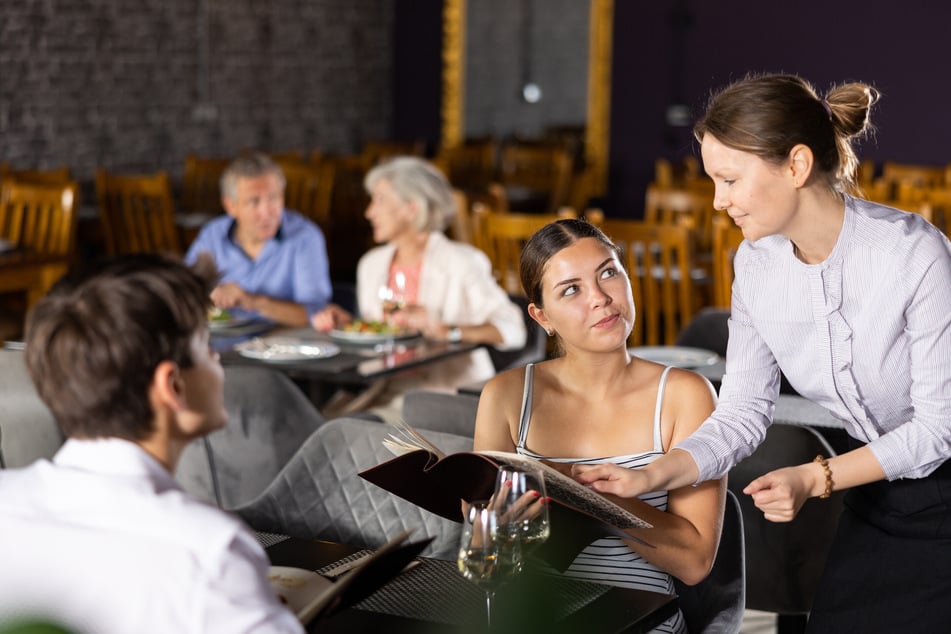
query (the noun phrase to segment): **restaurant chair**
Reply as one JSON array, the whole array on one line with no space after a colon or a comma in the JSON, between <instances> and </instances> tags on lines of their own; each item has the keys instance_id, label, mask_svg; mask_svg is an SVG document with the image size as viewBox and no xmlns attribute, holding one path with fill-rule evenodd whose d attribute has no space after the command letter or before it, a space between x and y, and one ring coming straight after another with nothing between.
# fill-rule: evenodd
<instances>
[{"instance_id":1,"label":"restaurant chair","mask_svg":"<svg viewBox=\"0 0 951 634\"><path fill-rule=\"evenodd\" d=\"M573 210L550 214L500 212L493 210L482 204L475 204L473 208L473 221L475 245L488 255L493 268L493 274L501 287L511 294L524 294L518 277L519 259L523 246L532 235L547 224L563 218L578 217Z\"/></svg>"},{"instance_id":2,"label":"restaurant chair","mask_svg":"<svg viewBox=\"0 0 951 634\"><path fill-rule=\"evenodd\" d=\"M163 171L147 175L137 175L112 173L100 168L96 174L96 191L105 247L109 255L150 252L182 254L181 239L176 226L173 200L168 175Z\"/></svg>"},{"instance_id":3,"label":"restaurant chair","mask_svg":"<svg viewBox=\"0 0 951 634\"><path fill-rule=\"evenodd\" d=\"M231 163L231 159L215 157L204 157L189 153L185 158L182 182L181 201L180 207L183 212L216 215L224 213L221 201L222 195L220 188L220 181L223 173Z\"/></svg>"},{"instance_id":4,"label":"restaurant chair","mask_svg":"<svg viewBox=\"0 0 951 634\"><path fill-rule=\"evenodd\" d=\"M41 184L62 185L67 184L73 180L70 169L66 166L44 169L14 169L6 162L0 164L0 184L6 179L14 179L21 182Z\"/></svg>"},{"instance_id":5,"label":"restaurant chair","mask_svg":"<svg viewBox=\"0 0 951 634\"><path fill-rule=\"evenodd\" d=\"M834 491L827 500L811 499L806 502L792 522L769 522L742 489L755 478L779 468L812 462L816 455L830 457L836 455L826 440L812 427L774 423L768 429L765 439L752 454L733 468L729 473L728 486L740 501L745 529L746 567L747 588L746 608L777 613L777 631L783 634L803 632L816 590L836 530L843 505L844 491Z\"/></svg>"},{"instance_id":6,"label":"restaurant chair","mask_svg":"<svg viewBox=\"0 0 951 634\"><path fill-rule=\"evenodd\" d=\"M79 186L76 182L45 183L21 181L15 178L7 178L0 185L0 237L35 253L70 258L75 250L79 197Z\"/></svg>"},{"instance_id":7,"label":"restaurant chair","mask_svg":"<svg viewBox=\"0 0 951 634\"><path fill-rule=\"evenodd\" d=\"M359 547L376 548L406 529L415 529L414 538L436 537L423 554L433 558L456 559L461 524L435 515L360 478L357 473L394 457L381 442L392 432L392 426L352 417L330 420L314 432L266 490L254 500L233 510L255 530L307 539L322 539ZM431 431L425 436L448 454L472 449L472 438Z\"/></svg>"},{"instance_id":8,"label":"restaurant chair","mask_svg":"<svg viewBox=\"0 0 951 634\"><path fill-rule=\"evenodd\" d=\"M675 578L674 583L680 607L689 632L693 634L705 633L716 634L740 631L746 602L747 584L745 569L748 564L744 543L744 520L739 501L729 489L726 493L726 502L720 540L713 566L707 577L697 584L690 586Z\"/></svg>"},{"instance_id":9,"label":"restaurant chair","mask_svg":"<svg viewBox=\"0 0 951 634\"><path fill-rule=\"evenodd\" d=\"M485 192L495 178L496 174L495 166L498 149L495 139L489 138L482 141L472 141L449 148L441 148L433 162L444 174L452 185L468 193Z\"/></svg>"},{"instance_id":10,"label":"restaurant chair","mask_svg":"<svg viewBox=\"0 0 951 634\"><path fill-rule=\"evenodd\" d=\"M331 224L331 209L334 175L334 164L328 160L317 166L305 163L287 164L282 166L286 183L284 195L285 208L297 211L320 226L325 233L329 231Z\"/></svg>"},{"instance_id":11,"label":"restaurant chair","mask_svg":"<svg viewBox=\"0 0 951 634\"><path fill-rule=\"evenodd\" d=\"M521 293L510 293L509 297L520 309L524 320L526 331L526 341L523 347L512 350L501 350L491 346L486 347L497 373L510 369L545 360L547 356L549 339L546 332L531 316L528 312L529 298Z\"/></svg>"},{"instance_id":12,"label":"restaurant chair","mask_svg":"<svg viewBox=\"0 0 951 634\"><path fill-rule=\"evenodd\" d=\"M179 462L175 477L188 492L203 500L225 508L233 508L250 501L262 493L287 464L313 432L325 423L325 419L303 392L285 373L265 367L227 365L224 369L224 402L228 416L228 425L188 445Z\"/></svg>"},{"instance_id":13,"label":"restaurant chair","mask_svg":"<svg viewBox=\"0 0 951 634\"><path fill-rule=\"evenodd\" d=\"M404 396L402 407L402 419L415 428L448 433L469 437L473 437L478 406L479 397L469 394L439 392L424 390L410 390Z\"/></svg>"},{"instance_id":14,"label":"restaurant chair","mask_svg":"<svg viewBox=\"0 0 951 634\"><path fill-rule=\"evenodd\" d=\"M734 275L733 260L737 250L744 239L741 229L726 215L718 214L712 218L713 228L713 259L712 263L713 283L713 305L716 307L729 309L731 304L732 286Z\"/></svg>"},{"instance_id":15,"label":"restaurant chair","mask_svg":"<svg viewBox=\"0 0 951 634\"><path fill-rule=\"evenodd\" d=\"M394 141L372 140L365 143L362 154L364 160L369 167L374 166L387 159L398 156L417 156L422 157L425 152L425 142L421 140L407 141Z\"/></svg>"},{"instance_id":16,"label":"restaurant chair","mask_svg":"<svg viewBox=\"0 0 951 634\"><path fill-rule=\"evenodd\" d=\"M714 211L712 194L707 191L691 188L668 188L649 185L646 193L644 218L645 222L671 225L686 217L692 220L695 234L694 245L696 252L693 259L701 261L710 254L712 243L712 226L711 221Z\"/></svg>"},{"instance_id":17,"label":"restaurant chair","mask_svg":"<svg viewBox=\"0 0 951 634\"><path fill-rule=\"evenodd\" d=\"M730 310L713 307L707 307L700 310L678 334L674 343L678 346L693 347L712 351L725 359L729 334L729 326Z\"/></svg>"},{"instance_id":18,"label":"restaurant chair","mask_svg":"<svg viewBox=\"0 0 951 634\"><path fill-rule=\"evenodd\" d=\"M513 210L553 214L561 207L570 203L569 198L573 164L570 153L562 147L558 146L516 143L503 146L500 158L500 182L505 187L509 204Z\"/></svg>"},{"instance_id":19,"label":"restaurant chair","mask_svg":"<svg viewBox=\"0 0 951 634\"><path fill-rule=\"evenodd\" d=\"M641 221L607 218L601 224L602 231L622 249L622 261L631 279L633 296L638 317L629 339L629 345L673 345L677 335L689 322L701 304L696 287L705 274L694 266L692 236L689 228L680 224L660 224Z\"/></svg>"},{"instance_id":20,"label":"restaurant chair","mask_svg":"<svg viewBox=\"0 0 951 634\"><path fill-rule=\"evenodd\" d=\"M463 191L457 188L453 188L452 195L454 200L456 213L452 217L447 224L446 231L447 235L453 240L469 244L473 244L473 229L472 225L473 221L469 203L469 199Z\"/></svg>"},{"instance_id":21,"label":"restaurant chair","mask_svg":"<svg viewBox=\"0 0 951 634\"><path fill-rule=\"evenodd\" d=\"M53 415L40 398L26 368L23 351L0 348L0 462L3 468L17 468L24 467L41 458L51 459L64 442L65 438Z\"/></svg>"}]
</instances>

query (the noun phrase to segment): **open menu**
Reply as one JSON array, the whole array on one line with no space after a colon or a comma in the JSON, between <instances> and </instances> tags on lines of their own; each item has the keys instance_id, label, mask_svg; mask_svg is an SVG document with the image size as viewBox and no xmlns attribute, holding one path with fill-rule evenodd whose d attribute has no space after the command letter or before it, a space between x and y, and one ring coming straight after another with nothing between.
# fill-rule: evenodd
<instances>
[{"instance_id":1,"label":"open menu","mask_svg":"<svg viewBox=\"0 0 951 634\"><path fill-rule=\"evenodd\" d=\"M421 551L432 541L432 537L416 541L407 541L412 531L404 531L376 550L325 571L323 575L301 568L273 566L269 569L268 577L272 587L281 601L285 603L305 626L318 619L327 617L338 611L360 602L412 564Z\"/></svg>"},{"instance_id":2,"label":"open menu","mask_svg":"<svg viewBox=\"0 0 951 634\"><path fill-rule=\"evenodd\" d=\"M494 490L497 469L502 465L537 468L543 474L547 494L552 500L549 511L553 535L536 552L557 569L564 570L582 549L601 536L616 536L645 543L629 534L624 529L647 528L651 525L603 495L592 490L539 460L523 455L496 451L462 452L447 456L407 423L398 424L384 444L397 457L358 474L364 479L431 512L451 520L462 522L461 500L470 501L490 498Z\"/></svg>"}]
</instances>

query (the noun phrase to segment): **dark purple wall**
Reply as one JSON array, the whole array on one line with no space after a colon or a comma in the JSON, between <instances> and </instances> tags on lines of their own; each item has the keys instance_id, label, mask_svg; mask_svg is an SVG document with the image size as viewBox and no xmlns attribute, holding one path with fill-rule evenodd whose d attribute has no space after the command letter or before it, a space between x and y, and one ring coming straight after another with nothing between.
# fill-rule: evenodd
<instances>
[{"instance_id":1,"label":"dark purple wall","mask_svg":"<svg viewBox=\"0 0 951 634\"><path fill-rule=\"evenodd\" d=\"M838 81L859 80L874 84L884 95L871 117L879 132L857 148L861 158L931 164L951 163L951 127L946 122L947 103L951 95L946 68L951 4L911 0L887 7L854 0L778 3L747 0L686 0L661 2L616 2L614 47L609 215L638 218L642 213L644 191L652 176L655 157L679 158L696 150L688 127L672 127L665 122L665 110L671 103L684 103L699 113L710 91L750 72L791 72L807 78L822 92Z\"/></svg>"},{"instance_id":2,"label":"dark purple wall","mask_svg":"<svg viewBox=\"0 0 951 634\"><path fill-rule=\"evenodd\" d=\"M442 67L441 47L442 43L442 0L396 0L394 19L393 107L392 136L394 140L414 141L420 139L426 140L430 152L434 152L438 144L440 132L441 75Z\"/></svg>"}]
</instances>

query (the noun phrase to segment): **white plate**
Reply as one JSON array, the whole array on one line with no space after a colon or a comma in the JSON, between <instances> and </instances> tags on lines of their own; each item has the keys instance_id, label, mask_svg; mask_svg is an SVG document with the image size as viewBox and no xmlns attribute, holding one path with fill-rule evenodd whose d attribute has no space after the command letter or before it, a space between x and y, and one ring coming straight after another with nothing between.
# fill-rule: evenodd
<instances>
[{"instance_id":1,"label":"white plate","mask_svg":"<svg viewBox=\"0 0 951 634\"><path fill-rule=\"evenodd\" d=\"M286 604L300 619L305 608L316 598L332 586L333 582L315 572L295 567L271 566L268 571L268 580L281 601Z\"/></svg>"},{"instance_id":2,"label":"white plate","mask_svg":"<svg viewBox=\"0 0 951 634\"><path fill-rule=\"evenodd\" d=\"M715 364L720 358L715 352L699 348L676 346L643 346L629 349L630 353L640 358L679 368L695 368Z\"/></svg>"},{"instance_id":3,"label":"white plate","mask_svg":"<svg viewBox=\"0 0 951 634\"><path fill-rule=\"evenodd\" d=\"M334 329L329 332L329 336L336 341L347 343L370 344L384 343L388 341L393 341L411 339L421 336L419 332L406 332L398 334L387 333L361 332Z\"/></svg>"},{"instance_id":4,"label":"white plate","mask_svg":"<svg viewBox=\"0 0 951 634\"><path fill-rule=\"evenodd\" d=\"M239 344L234 347L241 355L250 358L268 361L291 361L308 360L332 357L340 352L339 347L332 343L317 341L307 341L296 338L274 336L272 337L255 338Z\"/></svg>"}]
</instances>

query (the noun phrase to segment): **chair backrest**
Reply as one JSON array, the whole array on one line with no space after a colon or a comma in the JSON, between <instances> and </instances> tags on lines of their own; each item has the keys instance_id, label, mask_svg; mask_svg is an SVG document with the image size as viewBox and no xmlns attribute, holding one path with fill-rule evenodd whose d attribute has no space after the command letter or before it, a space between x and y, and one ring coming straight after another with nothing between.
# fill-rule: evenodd
<instances>
[{"instance_id":1,"label":"chair backrest","mask_svg":"<svg viewBox=\"0 0 951 634\"><path fill-rule=\"evenodd\" d=\"M678 335L674 345L699 348L713 351L722 357L726 356L729 333L729 326L730 310L713 307L705 307L698 312Z\"/></svg>"},{"instance_id":2,"label":"chair backrest","mask_svg":"<svg viewBox=\"0 0 951 634\"><path fill-rule=\"evenodd\" d=\"M155 252L182 253L181 242L175 222L171 189L167 173L163 171L148 175L113 174L99 168L96 175L96 187L99 210L106 250L110 255L126 253Z\"/></svg>"},{"instance_id":3,"label":"chair backrest","mask_svg":"<svg viewBox=\"0 0 951 634\"><path fill-rule=\"evenodd\" d=\"M452 193L455 204L456 212L449 223L446 229L448 235L454 240L470 244L473 244L473 229L472 225L473 221L468 197L461 189L453 188Z\"/></svg>"},{"instance_id":4,"label":"chair backrest","mask_svg":"<svg viewBox=\"0 0 951 634\"><path fill-rule=\"evenodd\" d=\"M545 331L528 313L529 298L521 293L509 293L510 299L520 307L526 327L526 343L522 348L511 350L500 350L490 346L487 349L492 360L496 372L501 372L511 368L523 366L527 364L542 361L547 357L548 337Z\"/></svg>"},{"instance_id":5,"label":"chair backrest","mask_svg":"<svg viewBox=\"0 0 951 634\"><path fill-rule=\"evenodd\" d=\"M713 216L713 297L714 307L729 308L731 304L732 285L734 277L734 271L733 262L736 252L743 240L742 230L734 224L728 216L719 215Z\"/></svg>"},{"instance_id":6,"label":"chair backrest","mask_svg":"<svg viewBox=\"0 0 951 634\"><path fill-rule=\"evenodd\" d=\"M56 168L42 169L14 169L6 163L0 163L0 182L7 178L11 178L21 182L42 184L65 185L72 181L71 170L66 166L61 166Z\"/></svg>"},{"instance_id":7,"label":"chair backrest","mask_svg":"<svg viewBox=\"0 0 951 634\"><path fill-rule=\"evenodd\" d=\"M672 345L680 331L690 321L698 306L698 298L695 292L692 235L689 228L678 223L670 225L631 220L605 219L600 225L604 233L622 248L623 262L631 280L636 310L639 317L629 339L629 345Z\"/></svg>"},{"instance_id":8,"label":"chair backrest","mask_svg":"<svg viewBox=\"0 0 951 634\"><path fill-rule=\"evenodd\" d=\"M684 217L691 218L695 229L695 247L698 252L709 252L712 244L712 228L711 219L714 213L713 198L706 190L696 188L665 188L653 184L648 186L646 194L644 220L651 223L676 224Z\"/></svg>"},{"instance_id":9,"label":"chair backrest","mask_svg":"<svg viewBox=\"0 0 951 634\"><path fill-rule=\"evenodd\" d=\"M421 140L407 141L392 141L372 140L365 143L363 150L362 155L368 166L371 167L389 158L396 156L423 156L425 151L425 142Z\"/></svg>"},{"instance_id":10,"label":"chair backrest","mask_svg":"<svg viewBox=\"0 0 951 634\"><path fill-rule=\"evenodd\" d=\"M282 166L286 182L284 197L285 207L299 212L313 221L327 231L331 222L331 208L335 167L333 162L326 161L317 166L301 162L296 164L288 163Z\"/></svg>"},{"instance_id":11,"label":"chair backrest","mask_svg":"<svg viewBox=\"0 0 951 634\"><path fill-rule=\"evenodd\" d=\"M715 634L739 631L743 619L747 582L745 571L747 557L744 539L744 520L738 500L731 491L727 491L723 525L716 557L710 573L704 580L693 586L688 586L675 578L675 586L678 596L678 602L690 632Z\"/></svg>"},{"instance_id":12,"label":"chair backrest","mask_svg":"<svg viewBox=\"0 0 951 634\"><path fill-rule=\"evenodd\" d=\"M478 396L470 394L438 392L423 390L410 390L404 396L402 407L402 418L414 428L455 434L469 437L473 436L479 400Z\"/></svg>"},{"instance_id":13,"label":"chair backrest","mask_svg":"<svg viewBox=\"0 0 951 634\"><path fill-rule=\"evenodd\" d=\"M480 203L473 206L474 232L476 246L485 252L492 263L494 276L501 286L510 294L525 294L521 288L518 272L521 250L529 238L537 231L548 224L562 218L578 217L574 211L566 211L556 214L529 214L493 211Z\"/></svg>"},{"instance_id":14,"label":"chair backrest","mask_svg":"<svg viewBox=\"0 0 951 634\"><path fill-rule=\"evenodd\" d=\"M502 149L500 161L500 176L502 184L508 188L514 187L523 188L546 197L547 205L544 211L554 213L561 207L569 203L568 197L571 183L572 161L570 153L562 147L557 146L510 144Z\"/></svg>"},{"instance_id":15,"label":"chair backrest","mask_svg":"<svg viewBox=\"0 0 951 634\"><path fill-rule=\"evenodd\" d=\"M190 154L185 159L183 174L180 206L182 211L192 213L219 214L224 212L221 200L220 180L223 173L230 164L230 158L206 157Z\"/></svg>"},{"instance_id":16,"label":"chair backrest","mask_svg":"<svg viewBox=\"0 0 951 634\"><path fill-rule=\"evenodd\" d=\"M66 439L49 409L40 398L30 377L24 361L24 353L19 350L0 349L0 468L17 468L26 466L38 459L51 459Z\"/></svg>"},{"instance_id":17,"label":"chair backrest","mask_svg":"<svg viewBox=\"0 0 951 634\"><path fill-rule=\"evenodd\" d=\"M485 190L493 180L495 176L496 155L498 150L496 142L492 139L477 142L470 142L450 148L442 148L434 162L443 171L447 178L454 187L466 190Z\"/></svg>"},{"instance_id":18,"label":"chair backrest","mask_svg":"<svg viewBox=\"0 0 951 634\"><path fill-rule=\"evenodd\" d=\"M313 433L269 487L255 500L234 510L254 529L308 539L322 539L371 548L378 547L405 529L418 528L415 537L432 536L436 538L423 554L436 558L455 559L461 524L439 517L360 478L357 473L394 457L381 443L393 429L374 421L352 418L330 420ZM472 450L472 438L431 431L425 436L447 453Z\"/></svg>"},{"instance_id":19,"label":"chair backrest","mask_svg":"<svg viewBox=\"0 0 951 634\"><path fill-rule=\"evenodd\" d=\"M17 245L38 253L68 258L73 255L76 243L79 188L77 183L46 184L37 182L24 182L8 177L0 184L0 237Z\"/></svg>"},{"instance_id":20,"label":"chair backrest","mask_svg":"<svg viewBox=\"0 0 951 634\"><path fill-rule=\"evenodd\" d=\"M227 508L232 508L248 502L262 493L287 464L310 435L324 423L325 419L299 387L284 373L275 369L256 366L227 365L224 369L224 402L228 416L228 425L187 446L178 464L175 477L189 493L203 500Z\"/></svg>"},{"instance_id":21,"label":"chair backrest","mask_svg":"<svg viewBox=\"0 0 951 634\"><path fill-rule=\"evenodd\" d=\"M809 499L792 522L778 523L766 520L748 495L742 494L742 489L753 479L778 468L811 462L817 455L831 456L835 454L827 441L814 429L809 427L774 423L767 431L766 437L753 454L735 466L729 474L728 485L740 501L746 533L747 608L783 614L805 614L810 610L820 575L823 569L843 505L844 491L835 491L829 499Z\"/></svg>"}]
</instances>

